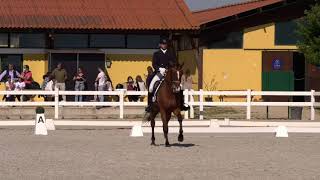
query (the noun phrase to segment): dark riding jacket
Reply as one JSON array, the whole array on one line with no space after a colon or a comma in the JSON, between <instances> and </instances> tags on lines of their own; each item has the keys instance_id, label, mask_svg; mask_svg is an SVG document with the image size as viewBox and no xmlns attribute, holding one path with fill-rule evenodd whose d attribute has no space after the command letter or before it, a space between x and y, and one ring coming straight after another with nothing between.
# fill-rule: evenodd
<instances>
[{"instance_id":1,"label":"dark riding jacket","mask_svg":"<svg viewBox=\"0 0 320 180\"><path fill-rule=\"evenodd\" d=\"M168 50L164 54L163 51L160 49L153 54L153 58L152 65L156 72L157 71L158 71L160 67L162 67L167 68L176 64L176 57L174 53L172 51Z\"/></svg>"}]
</instances>

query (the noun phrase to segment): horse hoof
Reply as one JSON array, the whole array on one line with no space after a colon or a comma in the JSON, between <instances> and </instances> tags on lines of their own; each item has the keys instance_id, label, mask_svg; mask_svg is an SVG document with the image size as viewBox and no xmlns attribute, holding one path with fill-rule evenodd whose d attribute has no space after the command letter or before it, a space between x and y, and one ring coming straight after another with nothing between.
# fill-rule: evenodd
<instances>
[{"instance_id":1,"label":"horse hoof","mask_svg":"<svg viewBox=\"0 0 320 180\"><path fill-rule=\"evenodd\" d=\"M153 142L149 145L154 146L156 145L155 142Z\"/></svg>"},{"instance_id":2,"label":"horse hoof","mask_svg":"<svg viewBox=\"0 0 320 180\"><path fill-rule=\"evenodd\" d=\"M165 144L166 147L170 147L170 145L168 142L166 143Z\"/></svg>"},{"instance_id":3,"label":"horse hoof","mask_svg":"<svg viewBox=\"0 0 320 180\"><path fill-rule=\"evenodd\" d=\"M179 135L178 137L178 141L181 142L185 141L184 140L184 136L183 135Z\"/></svg>"}]
</instances>

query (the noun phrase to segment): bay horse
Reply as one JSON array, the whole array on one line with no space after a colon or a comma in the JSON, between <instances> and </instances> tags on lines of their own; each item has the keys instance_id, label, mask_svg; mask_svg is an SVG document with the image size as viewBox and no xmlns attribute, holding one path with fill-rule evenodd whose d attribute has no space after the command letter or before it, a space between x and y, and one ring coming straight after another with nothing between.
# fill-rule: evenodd
<instances>
[{"instance_id":1,"label":"bay horse","mask_svg":"<svg viewBox=\"0 0 320 180\"><path fill-rule=\"evenodd\" d=\"M160 86L156 95L156 102L152 103L150 115L149 115L148 119L151 123L152 130L151 145L155 145L155 138L154 134L155 122L155 118L160 111L163 127L163 131L165 139L165 146L167 147L171 146L168 140L168 124L172 114L173 113L178 119L180 127L178 141L181 142L184 140L183 134L182 121L183 119L181 113L181 99L180 95L181 85L180 87L181 81L181 77L183 73L182 66L183 68L183 64L181 65L177 64L167 70L163 81Z\"/></svg>"}]
</instances>

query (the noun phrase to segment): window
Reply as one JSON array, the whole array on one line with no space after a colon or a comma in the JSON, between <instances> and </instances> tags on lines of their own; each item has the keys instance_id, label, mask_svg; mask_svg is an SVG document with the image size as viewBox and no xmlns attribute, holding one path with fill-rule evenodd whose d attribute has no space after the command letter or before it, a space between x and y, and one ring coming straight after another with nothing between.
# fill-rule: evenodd
<instances>
[{"instance_id":1,"label":"window","mask_svg":"<svg viewBox=\"0 0 320 180\"><path fill-rule=\"evenodd\" d=\"M275 26L275 45L294 45L297 43L298 39L298 37L296 33L295 32L297 28L297 20L290 20L292 21L280 22L276 23Z\"/></svg>"},{"instance_id":2,"label":"window","mask_svg":"<svg viewBox=\"0 0 320 180\"><path fill-rule=\"evenodd\" d=\"M128 35L127 38L127 48L132 48L143 49L141 48L150 49L154 49L158 48L158 46L160 39L160 35Z\"/></svg>"},{"instance_id":3,"label":"window","mask_svg":"<svg viewBox=\"0 0 320 180\"><path fill-rule=\"evenodd\" d=\"M10 34L10 47L15 48L45 48L46 46L46 37L45 33L14 33Z\"/></svg>"},{"instance_id":4,"label":"window","mask_svg":"<svg viewBox=\"0 0 320 180\"><path fill-rule=\"evenodd\" d=\"M242 31L240 32L233 32L229 33L214 41L212 41L208 44L208 48L215 49L241 49L243 46L243 33Z\"/></svg>"},{"instance_id":5,"label":"window","mask_svg":"<svg viewBox=\"0 0 320 180\"><path fill-rule=\"evenodd\" d=\"M18 72L21 72L22 66L22 56L20 55L0 55L0 71L1 73L8 68L8 64L13 64L15 68ZM4 79L0 80L3 81L4 81Z\"/></svg>"},{"instance_id":6,"label":"window","mask_svg":"<svg viewBox=\"0 0 320 180\"><path fill-rule=\"evenodd\" d=\"M109 34L91 34L90 37L90 47L99 48L124 48L125 46L125 35Z\"/></svg>"},{"instance_id":7,"label":"window","mask_svg":"<svg viewBox=\"0 0 320 180\"><path fill-rule=\"evenodd\" d=\"M54 37L54 48L88 48L88 34L55 34Z\"/></svg>"},{"instance_id":8,"label":"window","mask_svg":"<svg viewBox=\"0 0 320 180\"><path fill-rule=\"evenodd\" d=\"M3 47L8 47L8 33L0 33L0 48Z\"/></svg>"}]
</instances>

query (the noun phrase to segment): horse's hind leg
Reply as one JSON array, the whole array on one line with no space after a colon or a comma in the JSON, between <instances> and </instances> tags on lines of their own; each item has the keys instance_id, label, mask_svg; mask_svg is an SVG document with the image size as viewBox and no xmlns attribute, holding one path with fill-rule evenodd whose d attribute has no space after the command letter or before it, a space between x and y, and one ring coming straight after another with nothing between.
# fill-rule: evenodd
<instances>
[{"instance_id":1,"label":"horse's hind leg","mask_svg":"<svg viewBox=\"0 0 320 180\"><path fill-rule=\"evenodd\" d=\"M181 114L180 110L177 110L173 113L177 116L179 123L179 127L180 125L178 140L179 142L183 142L184 138L183 133L183 129L182 124L183 118Z\"/></svg>"},{"instance_id":2,"label":"horse's hind leg","mask_svg":"<svg viewBox=\"0 0 320 180\"><path fill-rule=\"evenodd\" d=\"M161 115L162 120L163 124L163 129L165 140L165 146L169 147L170 145L169 141L168 140L168 123L171 117L171 113L162 112Z\"/></svg>"}]
</instances>

